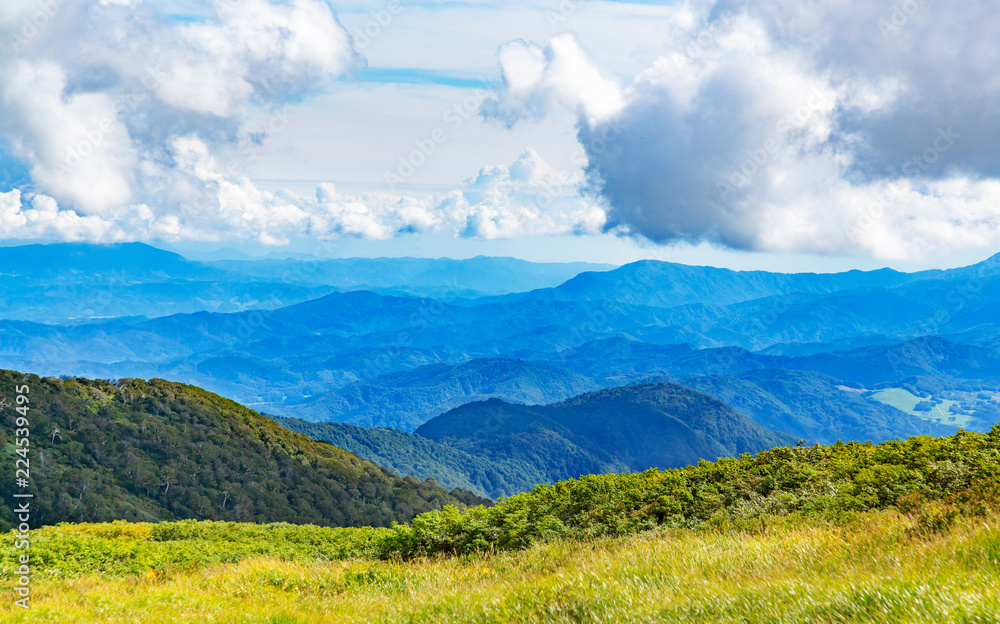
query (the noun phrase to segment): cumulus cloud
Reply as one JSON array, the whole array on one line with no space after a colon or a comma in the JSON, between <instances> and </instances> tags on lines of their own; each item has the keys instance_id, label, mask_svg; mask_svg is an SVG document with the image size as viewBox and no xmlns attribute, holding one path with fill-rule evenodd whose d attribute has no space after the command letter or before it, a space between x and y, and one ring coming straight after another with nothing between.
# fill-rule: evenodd
<instances>
[{"instance_id":1,"label":"cumulus cloud","mask_svg":"<svg viewBox=\"0 0 1000 624\"><path fill-rule=\"evenodd\" d=\"M242 162L289 122L282 110L359 65L349 37L325 0L242 0L238 4L224 0L201 3L205 13L184 19L170 15L170 3L128 1L8 0L0 11L0 140L30 172L31 187L4 200L5 218L24 227L4 232L9 237L62 233L61 238L107 240L155 236L204 239L236 237L282 242L273 232L305 227L309 220L303 209L280 197L261 191L240 175ZM47 218L53 221L48 231L39 224ZM69 232L72 223L79 224L80 232Z\"/></svg>"},{"instance_id":2,"label":"cumulus cloud","mask_svg":"<svg viewBox=\"0 0 1000 624\"><path fill-rule=\"evenodd\" d=\"M174 211L164 211L145 204L131 205L100 215L85 215L58 206L57 201L48 195L15 191L0 194L0 225L8 238L101 242L136 240L198 241L255 240L267 245L285 245L291 237L388 239L405 234L438 232L469 238L494 239L541 235L601 233L607 217L601 204L579 195L585 175L582 171L564 172L553 169L531 149L509 166L490 166L449 192L422 198L375 191L356 195L340 193L332 182L319 184L315 197L304 197L288 191L273 193L260 189L247 178L228 179L203 141L192 135L174 140L170 148L176 162L167 177L181 186L162 190L183 199Z\"/></svg>"},{"instance_id":3,"label":"cumulus cloud","mask_svg":"<svg viewBox=\"0 0 1000 624\"><path fill-rule=\"evenodd\" d=\"M0 80L0 141L30 172L31 186L0 194L0 222L6 238L41 238L103 242L130 240L253 240L276 246L301 236L385 239L409 233L434 232L488 239L543 234L600 232L607 218L599 203L579 196L586 177L581 167L567 173L552 168L530 149L509 166L490 166L449 192L430 197L412 197L390 192L343 194L331 183L319 185L314 197L262 190L244 175L242 168L295 119L292 105L362 63L326 0L211 0L194 5L205 11L180 19L169 14L176 6L155 0L8 0L0 5ZM552 85L539 107L560 103L596 120L604 119L623 105L617 85L600 77L574 40L566 38L542 50L524 44L509 47L510 77L519 76L521 61L555 65L535 80ZM504 104L512 110L524 107L524 101ZM524 92L535 91L537 84L525 84Z\"/></svg>"},{"instance_id":4,"label":"cumulus cloud","mask_svg":"<svg viewBox=\"0 0 1000 624\"><path fill-rule=\"evenodd\" d=\"M585 177L582 170L563 172L550 167L534 150L528 149L510 166L489 166L451 191L428 198L416 198L388 193L367 193L355 196L341 195L332 184L320 185L317 194L318 209L310 224L310 234L321 238L346 235L385 240L402 233L443 232L469 238L492 239L539 235L600 233L607 218L601 205L580 196L580 189Z\"/></svg>"},{"instance_id":5,"label":"cumulus cloud","mask_svg":"<svg viewBox=\"0 0 1000 624\"><path fill-rule=\"evenodd\" d=\"M676 6L664 25L664 36L671 49L625 87L616 88L565 34L543 48L516 40L500 49L506 89L483 109L485 114L507 124L537 118L558 107L569 107L579 115L578 136L588 155L588 174L609 206L607 227L619 226L659 242L711 240L740 249L866 254L890 259L1000 242L1000 151L1000 50L994 43L1000 31L1000 15L988 0L951 4L916 1L889 5L851 0L835 2L693 0Z\"/></svg>"},{"instance_id":6,"label":"cumulus cloud","mask_svg":"<svg viewBox=\"0 0 1000 624\"><path fill-rule=\"evenodd\" d=\"M508 238L538 234L591 234L600 232L606 221L606 215L602 206L580 197L580 189L584 182L583 171L558 171L550 166L533 150L528 150L509 167L490 167L482 169L476 178L468 181L461 190L451 194L443 203L454 217L464 222L462 236L487 239Z\"/></svg>"},{"instance_id":7,"label":"cumulus cloud","mask_svg":"<svg viewBox=\"0 0 1000 624\"><path fill-rule=\"evenodd\" d=\"M499 96L484 103L484 112L489 116L506 119L511 124L524 115L539 117L555 106L565 107L587 119L592 124L604 121L619 112L625 104L620 87L615 81L602 75L572 35L565 34L556 37L543 48L521 40L511 41L499 49L499 58L505 89Z\"/></svg>"}]
</instances>

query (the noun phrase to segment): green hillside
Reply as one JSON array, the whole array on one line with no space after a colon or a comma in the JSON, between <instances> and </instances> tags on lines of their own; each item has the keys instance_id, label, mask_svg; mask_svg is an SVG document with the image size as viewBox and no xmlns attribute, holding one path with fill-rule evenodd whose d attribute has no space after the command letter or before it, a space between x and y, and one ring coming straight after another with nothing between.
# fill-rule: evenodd
<instances>
[{"instance_id":1,"label":"green hillside","mask_svg":"<svg viewBox=\"0 0 1000 624\"><path fill-rule=\"evenodd\" d=\"M715 397L765 427L786 432L805 440L824 443L853 440L880 442L889 439L904 438L927 433L942 435L953 433L963 422L950 426L928 422L875 399L868 399L859 384L841 381L822 373L807 371L765 369L736 374L693 377L684 381L687 385Z\"/></svg>"},{"instance_id":2,"label":"green hillside","mask_svg":"<svg viewBox=\"0 0 1000 624\"><path fill-rule=\"evenodd\" d=\"M755 451L797 440L791 436L766 430L711 397L675 384L661 383L608 389L543 406L518 405L495 399L465 404L425 423L413 434L387 429L369 429L334 423L311 423L297 419L277 418L283 426L328 442L402 474L435 479L447 488L461 487L496 498L529 490L536 485L586 475L672 467Z\"/></svg>"},{"instance_id":3,"label":"green hillside","mask_svg":"<svg viewBox=\"0 0 1000 624\"><path fill-rule=\"evenodd\" d=\"M411 433L385 428L366 428L343 423L319 423L291 418L274 417L277 422L284 427L333 444L401 475L414 475L422 479L432 478L447 489L458 488L494 498L511 495L531 489L537 482L531 479L538 471L530 465L510 459L488 459Z\"/></svg>"},{"instance_id":4,"label":"green hillside","mask_svg":"<svg viewBox=\"0 0 1000 624\"><path fill-rule=\"evenodd\" d=\"M463 513L453 507L417 517L410 526L399 526L381 547L384 554L418 555L439 552L464 553L495 549L518 549L555 536L580 539L624 535L661 526L692 528L711 523L736 523L745 527L773 515L832 520L856 513L896 508L905 511L920 511L928 527L947 526L959 513L971 513L1000 502L1000 424L986 434L960 432L950 438L917 437L902 441L785 447L666 471L588 476L544 486L505 500L492 508L478 507Z\"/></svg>"},{"instance_id":5,"label":"green hillside","mask_svg":"<svg viewBox=\"0 0 1000 624\"><path fill-rule=\"evenodd\" d=\"M194 564L239 559L255 554L248 544L259 542L257 553L290 559L403 558L432 554L469 554L523 549L553 539L585 540L625 536L656 528L689 529L727 528L755 531L772 522L849 524L862 513L892 510L912 516L924 531L946 530L960 517L981 516L1000 506L1000 424L986 434L960 432L947 438L921 436L902 441L785 447L672 469L620 474L591 475L540 486L492 505L461 510L453 506L420 514L410 524L395 524L389 529L329 529L202 522L86 524L41 529L37 557L52 566L98 569L109 574L128 574L181 563L163 542L201 542L198 552L182 554ZM0 559L7 574L16 555L9 551ZM115 548L122 556L109 560L103 551Z\"/></svg>"},{"instance_id":6,"label":"green hillside","mask_svg":"<svg viewBox=\"0 0 1000 624\"><path fill-rule=\"evenodd\" d=\"M30 475L38 507L32 516L35 523L178 520L185 519L307 523L326 526L384 526L448 504L474 504L483 501L470 493L446 492L434 483L400 478L350 453L291 432L247 408L198 388L159 380L128 380L113 384L102 381L44 379L3 370L0 374L0 424L0 441L6 458L0 469L0 527L12 527L11 495L14 489L15 449L13 437L18 414L14 400L16 386L29 386Z\"/></svg>"},{"instance_id":7,"label":"green hillside","mask_svg":"<svg viewBox=\"0 0 1000 624\"><path fill-rule=\"evenodd\" d=\"M450 623L471 622L797 622L821 624L832 622L995 622L1000 602L1000 425L985 434L962 433L946 438L919 437L900 442L783 448L665 471L587 477L537 488L488 508L434 510L393 528L341 528L201 522L69 524L33 531L33 611L25 613L6 600L0 607L4 622L136 622L305 624L391 622ZM17 575L13 551L0 554L0 576L9 582Z\"/></svg>"},{"instance_id":8,"label":"green hillside","mask_svg":"<svg viewBox=\"0 0 1000 624\"><path fill-rule=\"evenodd\" d=\"M513 460L535 467L538 474L536 483L548 483L581 475L672 467L760 450L790 441L791 437L767 431L711 397L676 384L662 383L607 389L546 406L515 405L496 400L468 404L435 418L416 430L418 435L493 461Z\"/></svg>"}]
</instances>

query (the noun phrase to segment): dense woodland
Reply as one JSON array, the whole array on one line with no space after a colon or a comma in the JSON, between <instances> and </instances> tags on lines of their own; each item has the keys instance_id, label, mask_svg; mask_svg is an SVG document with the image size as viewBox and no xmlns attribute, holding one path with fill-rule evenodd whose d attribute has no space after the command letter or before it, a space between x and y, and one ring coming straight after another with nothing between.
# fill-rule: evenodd
<instances>
[{"instance_id":1,"label":"dense woodland","mask_svg":"<svg viewBox=\"0 0 1000 624\"><path fill-rule=\"evenodd\" d=\"M249 409L198 388L159 380L126 380L118 382L46 379L7 371L0 372L0 401L7 399L0 413L0 438L5 458L0 465L0 528L12 527L11 496L14 489L14 463L15 385L30 386L29 422L31 444L30 467L36 504L34 526L63 522L148 521L187 519L307 523L325 526L384 526L448 504L469 505L486 501L464 491L446 492L433 481L399 477L348 452L289 431Z\"/></svg>"},{"instance_id":2,"label":"dense woodland","mask_svg":"<svg viewBox=\"0 0 1000 624\"><path fill-rule=\"evenodd\" d=\"M312 422L299 419L274 417L282 426L347 450L401 475L417 475L423 478L432 478L447 488L459 488L495 498L528 490L537 485L538 470L521 461L510 459L486 458L408 432L384 428L366 428L345 423L323 422Z\"/></svg>"},{"instance_id":3,"label":"dense woodland","mask_svg":"<svg viewBox=\"0 0 1000 624\"><path fill-rule=\"evenodd\" d=\"M962 518L986 518L1000 511L1000 424L985 434L963 432L944 438L925 436L875 445L856 443L787 447L664 471L589 476L538 487L488 507L482 505L465 510L450 506L419 515L409 523L385 528L339 528L206 522L75 524L40 529L35 557L54 575L93 573L124 575L230 562L259 556L306 562L379 558L397 561L422 555L492 553L525 549L541 543L580 540L592 545L603 538L620 538L647 531L665 529L747 534L752 540L777 527L835 527L847 534L864 527L895 522L892 515L861 517L872 512L890 511L910 518L916 538L947 531ZM0 555L0 571L13 569L13 551ZM986 555L1000 562L995 524L991 552ZM898 529L893 541L913 537Z\"/></svg>"},{"instance_id":4,"label":"dense woodland","mask_svg":"<svg viewBox=\"0 0 1000 624\"><path fill-rule=\"evenodd\" d=\"M538 406L514 404L496 399L470 403L451 410L423 424L414 434L386 429L367 429L334 423L311 423L296 419L278 419L284 426L331 443L401 473L433 478L448 487L468 488L495 498L524 492L537 485L585 475L677 467L707 459L737 455L797 441L793 436L766 430L710 396L676 384L659 383L601 390L549 405Z\"/></svg>"}]
</instances>

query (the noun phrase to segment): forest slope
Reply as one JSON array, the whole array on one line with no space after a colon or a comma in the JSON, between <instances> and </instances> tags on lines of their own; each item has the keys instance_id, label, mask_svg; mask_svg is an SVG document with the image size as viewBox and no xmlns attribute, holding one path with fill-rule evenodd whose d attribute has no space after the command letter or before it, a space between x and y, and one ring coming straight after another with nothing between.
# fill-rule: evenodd
<instances>
[{"instance_id":1,"label":"forest slope","mask_svg":"<svg viewBox=\"0 0 1000 624\"><path fill-rule=\"evenodd\" d=\"M6 458L0 467L0 527L9 528L14 518L9 503L14 488L15 428L24 428L14 402L17 386L29 388L30 474L38 507L32 518L37 523L197 519L306 523L327 526L384 526L448 504L475 504L484 501L467 492L447 492L434 483L399 477L348 452L285 429L248 408L195 387L158 380L128 380L113 384L101 381L44 379L0 370L0 394L5 400L0 411L0 444Z\"/></svg>"}]
</instances>

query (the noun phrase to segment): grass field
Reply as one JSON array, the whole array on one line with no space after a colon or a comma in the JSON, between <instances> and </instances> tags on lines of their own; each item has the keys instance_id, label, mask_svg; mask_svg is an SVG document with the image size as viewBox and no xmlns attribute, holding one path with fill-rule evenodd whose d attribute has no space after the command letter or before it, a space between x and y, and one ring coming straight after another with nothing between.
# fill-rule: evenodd
<instances>
[{"instance_id":1,"label":"grass field","mask_svg":"<svg viewBox=\"0 0 1000 624\"><path fill-rule=\"evenodd\" d=\"M966 428L975 428L980 423L965 413L952 414L949 409L958 402L945 399L930 411L926 412L915 411L914 407L923 399L902 388L890 388L872 393L871 397L875 400L886 404L917 417L945 425Z\"/></svg>"},{"instance_id":2,"label":"grass field","mask_svg":"<svg viewBox=\"0 0 1000 624\"><path fill-rule=\"evenodd\" d=\"M534 622L775 622L800 623L869 622L1000 622L1000 424L989 431L870 444L849 443L786 447L664 471L583 476L465 511L452 506L418 515L411 523L387 528L325 528L307 525L183 521L158 523L64 524L31 531L32 611L25 612L9 600L0 605L0 623L224 623L228 624ZM15 550L0 549L0 576L11 588L19 576Z\"/></svg>"},{"instance_id":3,"label":"grass field","mask_svg":"<svg viewBox=\"0 0 1000 624\"><path fill-rule=\"evenodd\" d=\"M8 603L0 606L0 622L109 623L144 622L262 624L396 622L419 623L490 622L1000 622L1000 518L993 516L960 521L946 532L922 532L911 519L894 511L863 513L845 526L776 519L756 532L722 529L652 531L626 538L545 543L521 552L396 562L350 557L344 560L293 560L243 553L230 562L161 569L155 566L125 574L48 574L35 580L32 612L28 614Z\"/></svg>"}]
</instances>

